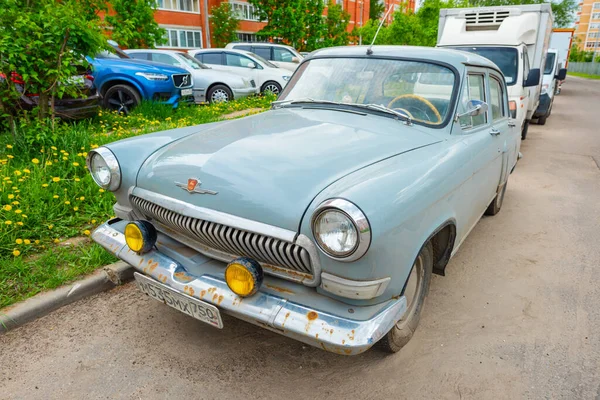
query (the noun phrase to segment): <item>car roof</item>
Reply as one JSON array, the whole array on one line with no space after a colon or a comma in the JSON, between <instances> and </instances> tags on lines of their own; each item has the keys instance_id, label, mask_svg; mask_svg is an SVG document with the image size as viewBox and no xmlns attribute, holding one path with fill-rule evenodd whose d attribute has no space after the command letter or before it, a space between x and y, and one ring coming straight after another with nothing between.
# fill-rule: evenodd
<instances>
[{"instance_id":1,"label":"car roof","mask_svg":"<svg viewBox=\"0 0 600 400\"><path fill-rule=\"evenodd\" d=\"M292 47L284 44L273 43L267 42L232 42L227 45L240 45L259 46L280 47L290 48Z\"/></svg>"},{"instance_id":2,"label":"car roof","mask_svg":"<svg viewBox=\"0 0 600 400\"><path fill-rule=\"evenodd\" d=\"M428 60L446 63L459 69L467 65L486 67L498 70L498 67L488 59L473 53L458 50L428 47L410 46L393 46L384 45L380 46L371 46L372 53L369 57L391 57L407 59ZM344 47L336 47L318 50L307 56L308 59L328 57L353 57L362 56L367 57L367 50L369 46L346 46Z\"/></svg>"},{"instance_id":3,"label":"car roof","mask_svg":"<svg viewBox=\"0 0 600 400\"><path fill-rule=\"evenodd\" d=\"M152 52L156 53L177 54L183 54L183 52L174 50L160 49L125 49L127 50L122 50L126 53L145 53Z\"/></svg>"},{"instance_id":4,"label":"car roof","mask_svg":"<svg viewBox=\"0 0 600 400\"><path fill-rule=\"evenodd\" d=\"M236 53L252 57L256 56L254 55L256 54L250 51L242 50L227 48L207 48L205 49L198 49L190 50L189 52L194 54L212 52L225 52L223 51L229 52Z\"/></svg>"}]
</instances>

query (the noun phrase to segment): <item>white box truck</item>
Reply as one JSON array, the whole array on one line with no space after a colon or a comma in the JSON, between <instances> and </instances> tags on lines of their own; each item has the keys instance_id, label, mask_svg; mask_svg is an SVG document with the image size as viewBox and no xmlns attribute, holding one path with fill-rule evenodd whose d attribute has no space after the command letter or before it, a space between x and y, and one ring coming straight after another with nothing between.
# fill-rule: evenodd
<instances>
[{"instance_id":1,"label":"white box truck","mask_svg":"<svg viewBox=\"0 0 600 400\"><path fill-rule=\"evenodd\" d=\"M559 70L562 69L568 69L568 62L570 53L572 46L572 42L575 29L573 28L556 28L552 31L550 43L550 48L556 49L558 52L558 57L557 61ZM564 81L564 77L563 79L559 80L558 86L556 94L560 94L561 86Z\"/></svg>"},{"instance_id":2,"label":"white box truck","mask_svg":"<svg viewBox=\"0 0 600 400\"><path fill-rule=\"evenodd\" d=\"M538 106L541 89L541 71L543 71L553 23L553 18L550 4L545 4L447 9L440 9L440 15L437 46L457 49L472 52L483 56L494 62L504 74L508 88L510 110L516 126L521 129L522 140L526 138L528 126Z\"/></svg>"}]
</instances>

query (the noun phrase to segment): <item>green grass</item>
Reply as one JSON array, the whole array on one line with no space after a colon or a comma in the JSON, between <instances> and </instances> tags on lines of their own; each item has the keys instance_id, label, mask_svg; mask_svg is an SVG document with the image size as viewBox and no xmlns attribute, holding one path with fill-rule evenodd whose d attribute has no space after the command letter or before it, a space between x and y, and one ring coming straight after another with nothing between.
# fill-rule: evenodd
<instances>
[{"instance_id":1,"label":"green grass","mask_svg":"<svg viewBox=\"0 0 600 400\"><path fill-rule=\"evenodd\" d=\"M583 73L573 72L568 72L568 75L585 78L589 79L600 80L600 75L596 75Z\"/></svg>"},{"instance_id":2,"label":"green grass","mask_svg":"<svg viewBox=\"0 0 600 400\"><path fill-rule=\"evenodd\" d=\"M217 121L225 114L251 108L267 109L273 97L255 97L234 102L207 106L183 106L175 110L167 106L148 103L143 104L128 116L102 112L94 119L73 123L57 122L53 130L50 122L39 123L35 120L21 119L16 130L16 136L7 131L0 133L0 309L44 290L57 287L113 261L113 257L87 238L79 247L58 245L71 237L88 236L93 229L112 216L113 195L99 188L90 177L85 166L85 158L90 150L110 142L129 137L157 131Z\"/></svg>"}]
</instances>

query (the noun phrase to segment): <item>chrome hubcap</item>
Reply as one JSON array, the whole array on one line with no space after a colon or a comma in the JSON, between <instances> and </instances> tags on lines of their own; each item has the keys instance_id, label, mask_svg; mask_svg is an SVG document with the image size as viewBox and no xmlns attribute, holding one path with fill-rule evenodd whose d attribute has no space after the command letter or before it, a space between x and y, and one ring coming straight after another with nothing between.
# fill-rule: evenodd
<instances>
[{"instance_id":1,"label":"chrome hubcap","mask_svg":"<svg viewBox=\"0 0 600 400\"><path fill-rule=\"evenodd\" d=\"M230 99L228 95L225 91L221 89L218 89L212 93L211 100L214 102L226 102Z\"/></svg>"},{"instance_id":2,"label":"chrome hubcap","mask_svg":"<svg viewBox=\"0 0 600 400\"><path fill-rule=\"evenodd\" d=\"M396 325L397 328L402 328L404 324L408 321L414 312L422 289L422 284L423 264L421 255L419 255L412 269L408 279L404 293L407 303L407 308L405 313L401 320Z\"/></svg>"},{"instance_id":3,"label":"chrome hubcap","mask_svg":"<svg viewBox=\"0 0 600 400\"><path fill-rule=\"evenodd\" d=\"M272 85L268 85L265 87L265 91L269 91L273 93L274 94L278 94L279 92L278 86L270 84Z\"/></svg>"}]
</instances>

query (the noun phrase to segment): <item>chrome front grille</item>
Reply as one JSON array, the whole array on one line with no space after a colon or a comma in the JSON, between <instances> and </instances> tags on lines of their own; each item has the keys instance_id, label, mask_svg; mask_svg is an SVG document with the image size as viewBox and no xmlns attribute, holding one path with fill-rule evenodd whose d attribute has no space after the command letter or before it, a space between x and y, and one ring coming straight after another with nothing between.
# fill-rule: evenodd
<instances>
[{"instance_id":1,"label":"chrome front grille","mask_svg":"<svg viewBox=\"0 0 600 400\"><path fill-rule=\"evenodd\" d=\"M267 272L279 272L274 275L286 275L286 271L279 271L282 269L301 274L306 278L310 278L314 274L309 252L301 246L276 238L243 230L233 227L180 214L136 196L131 196L132 205L149 220L155 220L167 227L193 240L202 246L230 255L230 260L240 256L252 258L262 264Z\"/></svg>"}]
</instances>

